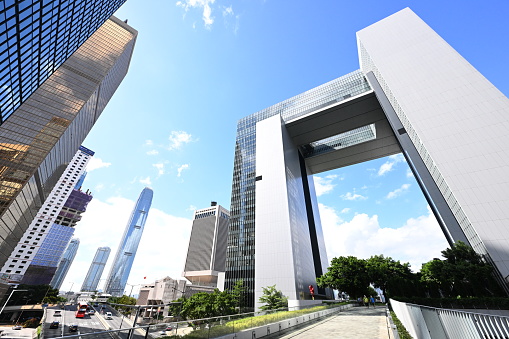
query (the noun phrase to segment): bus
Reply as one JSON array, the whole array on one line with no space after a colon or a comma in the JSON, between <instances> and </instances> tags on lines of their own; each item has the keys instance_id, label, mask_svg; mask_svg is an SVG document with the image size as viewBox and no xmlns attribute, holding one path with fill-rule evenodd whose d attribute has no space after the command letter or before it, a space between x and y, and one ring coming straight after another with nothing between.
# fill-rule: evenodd
<instances>
[{"instance_id":1,"label":"bus","mask_svg":"<svg viewBox=\"0 0 509 339\"><path fill-rule=\"evenodd\" d=\"M78 318L84 318L87 313L88 309L88 304L83 302L80 302L78 305L77 312L76 310L75 317Z\"/></svg>"}]
</instances>

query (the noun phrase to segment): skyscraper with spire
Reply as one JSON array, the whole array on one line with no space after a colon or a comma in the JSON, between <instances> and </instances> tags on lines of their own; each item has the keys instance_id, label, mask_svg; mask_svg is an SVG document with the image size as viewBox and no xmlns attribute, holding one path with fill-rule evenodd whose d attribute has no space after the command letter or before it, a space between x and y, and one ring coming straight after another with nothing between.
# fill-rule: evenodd
<instances>
[{"instance_id":1,"label":"skyscraper with spire","mask_svg":"<svg viewBox=\"0 0 509 339\"><path fill-rule=\"evenodd\" d=\"M121 240L106 282L105 288L105 292L115 296L122 296L126 285L144 228L153 197L153 192L151 188L145 187L141 193L134 208Z\"/></svg>"}]
</instances>

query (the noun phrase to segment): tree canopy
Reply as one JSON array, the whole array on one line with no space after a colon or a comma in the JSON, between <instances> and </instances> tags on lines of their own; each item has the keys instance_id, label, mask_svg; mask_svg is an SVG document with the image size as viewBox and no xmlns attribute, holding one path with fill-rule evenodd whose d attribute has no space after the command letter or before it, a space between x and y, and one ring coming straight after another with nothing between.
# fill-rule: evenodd
<instances>
[{"instance_id":1,"label":"tree canopy","mask_svg":"<svg viewBox=\"0 0 509 339\"><path fill-rule=\"evenodd\" d=\"M203 292L197 293L188 298L182 297L175 302L179 302L182 304L173 304L170 308L170 312L175 316L179 315L185 319L200 319L226 315L234 314L237 301L233 295L227 291L220 292L217 288L213 293L207 293Z\"/></svg>"},{"instance_id":2,"label":"tree canopy","mask_svg":"<svg viewBox=\"0 0 509 339\"><path fill-rule=\"evenodd\" d=\"M25 292L19 292L13 293L8 305L17 305L32 304L49 303L51 304L65 301L65 298L59 297L59 289L54 289L49 285L31 285L21 284L17 286L17 290L28 290ZM11 293L9 292L5 295L7 296Z\"/></svg>"},{"instance_id":3,"label":"tree canopy","mask_svg":"<svg viewBox=\"0 0 509 339\"><path fill-rule=\"evenodd\" d=\"M421 271L421 281L426 287L430 295L450 296L488 296L501 295L501 289L493 278L493 267L484 261L482 256L476 253L471 247L460 241L450 248L445 249L442 253L445 260L435 259L423 264Z\"/></svg>"},{"instance_id":4,"label":"tree canopy","mask_svg":"<svg viewBox=\"0 0 509 339\"><path fill-rule=\"evenodd\" d=\"M265 310L270 310L275 309L284 308L288 306L288 301L287 297L283 295L281 291L276 289L276 285L266 287L262 287L263 295L259 298L259 302L265 304L259 308Z\"/></svg>"},{"instance_id":5,"label":"tree canopy","mask_svg":"<svg viewBox=\"0 0 509 339\"><path fill-rule=\"evenodd\" d=\"M370 278L368 274L366 261L352 256L344 257L342 256L337 258L333 258L331 264L326 273L317 279L317 285L321 287L329 287L346 293L351 297L358 297L366 294L370 282Z\"/></svg>"}]
</instances>

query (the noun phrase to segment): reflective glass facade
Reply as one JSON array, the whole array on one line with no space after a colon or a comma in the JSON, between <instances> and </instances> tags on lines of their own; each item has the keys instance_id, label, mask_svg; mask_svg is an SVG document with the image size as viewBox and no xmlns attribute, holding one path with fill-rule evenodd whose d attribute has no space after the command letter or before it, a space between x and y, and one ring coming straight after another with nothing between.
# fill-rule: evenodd
<instances>
[{"instance_id":1,"label":"reflective glass facade","mask_svg":"<svg viewBox=\"0 0 509 339\"><path fill-rule=\"evenodd\" d=\"M0 0L0 125L66 60L126 1L124 0L99 0L95 1L73 0L68 1L58 0L26 0L22 1L8 0Z\"/></svg>"},{"instance_id":2,"label":"reflective glass facade","mask_svg":"<svg viewBox=\"0 0 509 339\"><path fill-rule=\"evenodd\" d=\"M72 263L74 259L78 249L80 243L79 239L75 238L70 241L70 242L61 260L50 284L53 288L60 289L61 286Z\"/></svg>"},{"instance_id":3,"label":"reflective glass facade","mask_svg":"<svg viewBox=\"0 0 509 339\"><path fill-rule=\"evenodd\" d=\"M242 279L247 287L247 302L249 306L254 307L255 249L255 214L256 128L256 123L273 116L280 115L285 123L325 107L330 106L371 90L369 85L361 71L355 71L265 109L239 120L237 127L231 202L231 217L228 235L227 258L226 265L225 288L230 290L238 279Z\"/></svg>"},{"instance_id":4,"label":"reflective glass facade","mask_svg":"<svg viewBox=\"0 0 509 339\"><path fill-rule=\"evenodd\" d=\"M110 254L111 250L109 247L101 247L97 249L97 250L86 276L81 288L81 291L88 291L92 292L97 290L97 287Z\"/></svg>"},{"instance_id":5,"label":"reflective glass facade","mask_svg":"<svg viewBox=\"0 0 509 339\"><path fill-rule=\"evenodd\" d=\"M139 197L126 227L106 282L105 288L105 292L115 296L122 296L125 288L144 228L153 197L153 191L149 188L144 188Z\"/></svg>"},{"instance_id":6,"label":"reflective glass facade","mask_svg":"<svg viewBox=\"0 0 509 339\"><path fill-rule=\"evenodd\" d=\"M3 265L30 224L92 127L99 117L107 103L127 73L137 34L135 30L122 21L113 17L108 20L89 38L25 100L0 127L0 265Z\"/></svg>"}]
</instances>

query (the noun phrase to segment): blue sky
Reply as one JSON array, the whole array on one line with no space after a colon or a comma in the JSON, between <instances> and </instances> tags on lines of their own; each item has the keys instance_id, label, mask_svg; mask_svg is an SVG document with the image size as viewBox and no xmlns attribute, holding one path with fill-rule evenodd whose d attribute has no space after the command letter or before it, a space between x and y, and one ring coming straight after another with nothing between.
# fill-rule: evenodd
<instances>
[{"instance_id":1,"label":"blue sky","mask_svg":"<svg viewBox=\"0 0 509 339\"><path fill-rule=\"evenodd\" d=\"M355 32L408 6L416 13L506 95L509 91L507 62L509 53L507 16L509 12L509 2L503 1L322 1L317 2L261 0L240 1L214 0L149 1L130 0L115 14L139 31L130 71L83 145L97 152L84 186L92 190L94 198L75 233L82 241L75 262L61 290L66 290L74 283L79 289L97 247L108 246L112 247L111 262L132 207L144 186L154 188L153 205L129 281L134 285L168 276L179 278L183 268L191 226L192 210L209 206L211 199L229 208L236 126L237 121L243 117L359 68ZM416 270L421 263L439 256L446 242L402 156L398 155L320 174L315 178L329 257L346 254L364 257L382 253L411 263Z\"/></svg>"}]
</instances>

